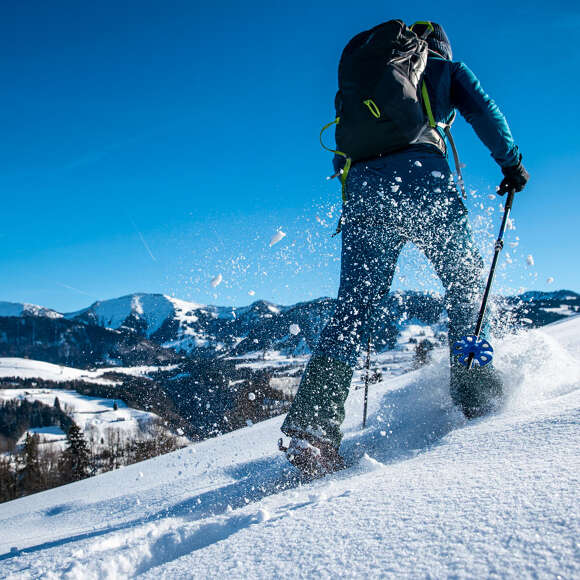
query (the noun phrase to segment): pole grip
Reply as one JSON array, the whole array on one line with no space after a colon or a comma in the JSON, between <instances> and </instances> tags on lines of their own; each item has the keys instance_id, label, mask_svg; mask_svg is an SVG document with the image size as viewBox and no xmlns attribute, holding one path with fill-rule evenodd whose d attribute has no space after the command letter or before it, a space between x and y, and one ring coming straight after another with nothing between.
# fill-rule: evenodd
<instances>
[{"instance_id":1,"label":"pole grip","mask_svg":"<svg viewBox=\"0 0 580 580\"><path fill-rule=\"evenodd\" d=\"M505 209L509 211L510 210L512 209L513 202L515 197L515 193L516 193L515 189L513 189L509 191L508 196L506 202Z\"/></svg>"}]
</instances>

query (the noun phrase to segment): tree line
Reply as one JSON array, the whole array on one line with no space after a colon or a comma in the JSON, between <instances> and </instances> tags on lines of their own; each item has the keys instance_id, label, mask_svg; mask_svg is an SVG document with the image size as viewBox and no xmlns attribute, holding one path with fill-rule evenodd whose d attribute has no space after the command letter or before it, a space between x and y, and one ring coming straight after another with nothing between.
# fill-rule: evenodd
<instances>
[{"instance_id":1,"label":"tree line","mask_svg":"<svg viewBox=\"0 0 580 580\"><path fill-rule=\"evenodd\" d=\"M70 483L141 461L175 450L182 446L177 437L166 430L161 421L152 421L146 428L146 432L139 436L128 438L118 429L110 427L101 435L91 434L88 439L80 428L69 415L64 414L68 419L59 424L66 427L66 443L63 449L58 443L43 443L38 433L27 432L23 445L5 445L12 448L0 455L0 503ZM3 405L2 414L7 408L9 417L21 420L24 413L31 410L30 401L8 401L9 405ZM57 396L53 407L40 403L33 405L35 416L41 413L46 418L60 417L59 413L50 413L51 409L62 410ZM50 423L36 427L55 425ZM9 427L14 423L8 420Z\"/></svg>"}]
</instances>

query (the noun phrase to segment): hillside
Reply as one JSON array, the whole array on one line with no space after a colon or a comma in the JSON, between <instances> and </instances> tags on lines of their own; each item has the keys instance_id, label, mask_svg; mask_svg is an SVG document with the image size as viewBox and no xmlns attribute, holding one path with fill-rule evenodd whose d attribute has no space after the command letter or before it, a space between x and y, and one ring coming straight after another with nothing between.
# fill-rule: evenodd
<instances>
[{"instance_id":1,"label":"hillside","mask_svg":"<svg viewBox=\"0 0 580 580\"><path fill-rule=\"evenodd\" d=\"M577 577L580 572L577 544L579 533L580 318L576 317L544 328L512 336L497 344L497 366L505 377L509 395L504 409L496 415L469 423L452 406L445 386L447 374L444 355L427 367L372 386L369 427L360 432L362 392L352 390L347 405L346 437L342 449L350 468L314 483L304 484L275 449L281 418L277 417L153 460L0 506L2 570L9 577L27 578L200 577L422 577Z\"/></svg>"}]
</instances>

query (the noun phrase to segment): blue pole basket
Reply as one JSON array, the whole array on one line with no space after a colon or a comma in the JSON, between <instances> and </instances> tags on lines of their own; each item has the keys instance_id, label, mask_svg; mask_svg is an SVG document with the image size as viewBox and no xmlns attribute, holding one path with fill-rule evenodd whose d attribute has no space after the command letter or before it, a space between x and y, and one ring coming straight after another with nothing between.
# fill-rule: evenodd
<instances>
[{"instance_id":1,"label":"blue pole basket","mask_svg":"<svg viewBox=\"0 0 580 580\"><path fill-rule=\"evenodd\" d=\"M467 335L456 342L453 347L454 355L458 357L458 361L465 366L469 365L470 356L471 354L474 366L484 366L490 363L493 358L493 348L486 339L481 339L474 335Z\"/></svg>"}]
</instances>

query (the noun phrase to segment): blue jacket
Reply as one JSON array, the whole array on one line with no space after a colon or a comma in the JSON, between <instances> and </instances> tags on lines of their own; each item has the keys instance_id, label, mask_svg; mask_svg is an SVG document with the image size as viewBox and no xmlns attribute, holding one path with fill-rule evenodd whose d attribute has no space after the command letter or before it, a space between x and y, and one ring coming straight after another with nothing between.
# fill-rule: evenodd
<instances>
[{"instance_id":1,"label":"blue jacket","mask_svg":"<svg viewBox=\"0 0 580 580\"><path fill-rule=\"evenodd\" d=\"M517 166L520 155L505 117L495 103L483 89L479 81L472 71L463 62L453 62L430 53L424 77L434 117L437 122L449 123L457 110L471 125L480 139L490 151L492 156L501 167ZM336 172L344 166L344 157L334 156L334 165ZM413 145L408 147L409 153L418 148L433 147L429 145ZM439 129L442 137L444 138L443 130Z\"/></svg>"},{"instance_id":2,"label":"blue jacket","mask_svg":"<svg viewBox=\"0 0 580 580\"><path fill-rule=\"evenodd\" d=\"M463 62L455 62L430 55L425 74L425 80L435 121L446 123L452 119L455 108L473 128L480 139L489 150L492 156L501 167L516 166L520 156L506 119L496 104L483 89L479 81L472 71Z\"/></svg>"}]
</instances>

